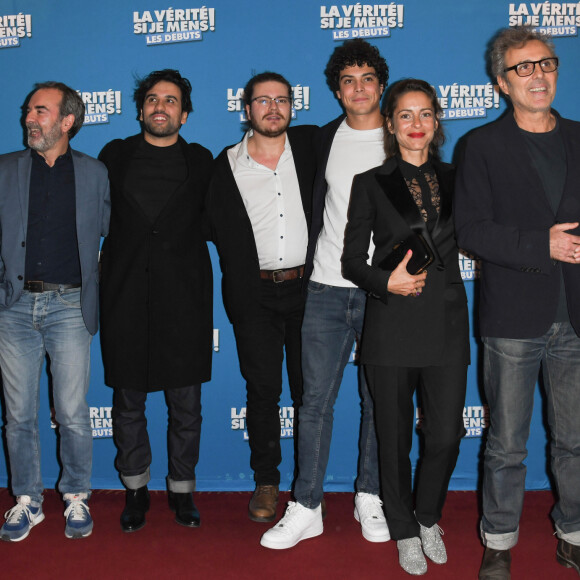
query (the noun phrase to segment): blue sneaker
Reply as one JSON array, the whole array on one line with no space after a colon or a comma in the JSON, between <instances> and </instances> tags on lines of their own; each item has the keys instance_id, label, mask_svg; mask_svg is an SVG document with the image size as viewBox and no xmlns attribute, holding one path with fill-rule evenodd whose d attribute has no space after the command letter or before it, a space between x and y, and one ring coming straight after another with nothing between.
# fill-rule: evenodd
<instances>
[{"instance_id":1,"label":"blue sneaker","mask_svg":"<svg viewBox=\"0 0 580 580\"><path fill-rule=\"evenodd\" d=\"M65 536L71 539L77 539L87 537L92 533L93 525L93 521L87 503L88 497L87 493L74 494L70 493L65 493L64 497L66 508L64 514L66 519Z\"/></svg>"},{"instance_id":2,"label":"blue sneaker","mask_svg":"<svg viewBox=\"0 0 580 580\"><path fill-rule=\"evenodd\" d=\"M43 521L45 517L43 513L41 504L33 503L29 495L17 496L17 504L5 514L6 521L0 530L0 539L4 541L18 542L25 539L29 535L31 527Z\"/></svg>"}]
</instances>

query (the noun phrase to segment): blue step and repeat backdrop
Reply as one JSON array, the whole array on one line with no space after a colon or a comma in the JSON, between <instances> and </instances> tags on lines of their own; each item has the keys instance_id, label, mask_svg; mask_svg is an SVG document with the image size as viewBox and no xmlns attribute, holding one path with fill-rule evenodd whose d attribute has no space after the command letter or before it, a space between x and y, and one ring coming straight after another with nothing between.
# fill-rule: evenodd
<instances>
[{"instance_id":1,"label":"blue step and repeat backdrop","mask_svg":"<svg viewBox=\"0 0 580 580\"><path fill-rule=\"evenodd\" d=\"M181 133L186 140L199 142L216 154L243 136L241 89L253 74L271 69L288 77L294 89L294 124L324 124L340 114L340 106L325 84L323 71L334 46L348 38L365 38L377 46L388 61L391 81L406 77L424 78L436 88L442 106L448 138L443 159L451 161L458 139L474 128L497 118L507 107L487 71L486 55L489 39L501 27L527 23L553 36L561 65L555 108L564 116L580 120L578 97L580 93L580 2L509 2L501 0L409 0L397 3L329 3L319 0L299 0L269 4L259 0L215 0L206 6L185 0L101 0L97 3L68 0L0 0L0 66L4 85L0 139L0 154L24 148L20 119L22 103L36 81L60 80L78 90L86 106L85 126L73 141L73 147L96 157L106 142L139 132L132 96L135 78L161 68L176 68L192 82L194 111ZM203 386L203 430L197 476L198 490L248 490L253 488L245 421L245 384L240 375L232 329L224 313L220 293L220 273L215 248L210 244L215 275L215 314L213 380ZM356 468L360 409L355 366L348 364L336 407L332 449L325 485L327 491L352 491ZM114 464L111 416L112 391L104 385L98 337L93 341L90 402L94 441L93 488L121 488ZM479 347L473 337L472 358L464 417L467 433L450 488L463 490L476 489L487 417L478 376ZM162 393L149 395L147 412L153 452L151 489L164 489L167 470L166 437L167 412ZM529 444L527 488L548 488L545 429L539 388ZM42 466L45 487L53 487L59 473L46 376L42 376L41 397ZM288 488L293 475L293 413L285 379L285 392L281 404L281 436L283 440L282 486ZM458 256L471 305L476 288L479 266L468 257ZM0 452L0 487L9 484L6 454ZM416 461L418 444L416 439L412 457Z\"/></svg>"}]
</instances>

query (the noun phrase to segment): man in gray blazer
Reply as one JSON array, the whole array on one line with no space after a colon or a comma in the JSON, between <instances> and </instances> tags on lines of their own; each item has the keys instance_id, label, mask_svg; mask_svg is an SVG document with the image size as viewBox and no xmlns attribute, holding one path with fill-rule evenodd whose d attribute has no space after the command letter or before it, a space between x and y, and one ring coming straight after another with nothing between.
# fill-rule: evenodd
<instances>
[{"instance_id":1,"label":"man in gray blazer","mask_svg":"<svg viewBox=\"0 0 580 580\"><path fill-rule=\"evenodd\" d=\"M69 143L84 122L84 105L77 92L61 83L47 82L37 85L26 101L24 118L29 149L0 156L0 362L5 399L6 431L12 487L17 503L6 515L0 534L1 540L17 542L27 538L31 527L43 521L38 416L39 378L46 353L50 359L55 415L60 437L60 458L63 470L58 486L65 502L66 538L81 538L91 534L93 525L88 506L92 460L92 433L86 396L89 383L90 343L98 325L98 261L100 238L107 234L109 218L109 187L106 168L100 162L70 148Z\"/></svg>"}]
</instances>

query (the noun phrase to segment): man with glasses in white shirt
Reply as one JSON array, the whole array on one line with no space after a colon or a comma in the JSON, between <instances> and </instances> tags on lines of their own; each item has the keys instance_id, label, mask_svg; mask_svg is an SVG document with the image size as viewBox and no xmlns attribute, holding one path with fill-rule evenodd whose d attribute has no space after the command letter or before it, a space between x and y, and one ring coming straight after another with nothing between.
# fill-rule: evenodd
<instances>
[{"instance_id":1,"label":"man with glasses in white shirt","mask_svg":"<svg viewBox=\"0 0 580 580\"><path fill-rule=\"evenodd\" d=\"M302 285L311 213L312 189L316 167L312 139L317 128L313 126L289 127L292 116L292 86L283 76L272 72L264 72L253 77L246 85L243 96L249 129L240 143L224 149L215 162L213 178L209 189L207 206L213 240L219 252L223 278L222 288L224 304L235 333L241 372L247 384L247 411L246 418L250 450L250 465L253 470L256 487L249 505L249 516L253 521L268 522L275 519L280 479L279 466L281 459L279 402L282 390L282 363L285 355L291 396L295 410L294 433L296 437L296 418L302 395L301 330L304 308Z\"/></svg>"}]
</instances>

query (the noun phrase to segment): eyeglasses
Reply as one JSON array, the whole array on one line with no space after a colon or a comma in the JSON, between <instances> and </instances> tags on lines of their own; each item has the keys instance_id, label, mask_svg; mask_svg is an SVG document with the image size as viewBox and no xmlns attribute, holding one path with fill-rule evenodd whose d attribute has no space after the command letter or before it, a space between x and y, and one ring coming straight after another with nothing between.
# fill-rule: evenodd
<instances>
[{"instance_id":1,"label":"eyeglasses","mask_svg":"<svg viewBox=\"0 0 580 580\"><path fill-rule=\"evenodd\" d=\"M511 70L514 70L518 76L523 77L531 76L534 72L536 64L539 64L542 72L547 73L557 71L559 64L559 59L556 57L549 57L536 61L526 61L504 69L503 72L507 72Z\"/></svg>"},{"instance_id":2,"label":"eyeglasses","mask_svg":"<svg viewBox=\"0 0 580 580\"><path fill-rule=\"evenodd\" d=\"M262 107L269 107L273 101L276 105L282 107L290 105L292 100L290 97L277 97L273 98L265 96L260 96L255 98L251 101Z\"/></svg>"}]
</instances>

